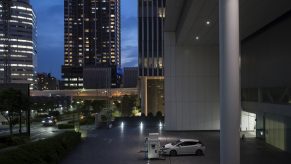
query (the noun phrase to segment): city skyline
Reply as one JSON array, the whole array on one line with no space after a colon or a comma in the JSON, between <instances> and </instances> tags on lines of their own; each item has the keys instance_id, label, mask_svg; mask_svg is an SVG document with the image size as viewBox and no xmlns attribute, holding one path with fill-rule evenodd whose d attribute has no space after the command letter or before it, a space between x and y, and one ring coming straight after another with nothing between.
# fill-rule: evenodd
<instances>
[{"instance_id":1,"label":"city skyline","mask_svg":"<svg viewBox=\"0 0 291 164\"><path fill-rule=\"evenodd\" d=\"M65 60L63 59L64 51L64 2L59 0L44 1L32 0L30 1L35 11L37 16L38 46L38 59L37 72L45 72L50 73L59 79L61 79L61 66ZM122 67L137 66L137 2L129 0L122 0L121 3L121 57Z\"/></svg>"}]
</instances>

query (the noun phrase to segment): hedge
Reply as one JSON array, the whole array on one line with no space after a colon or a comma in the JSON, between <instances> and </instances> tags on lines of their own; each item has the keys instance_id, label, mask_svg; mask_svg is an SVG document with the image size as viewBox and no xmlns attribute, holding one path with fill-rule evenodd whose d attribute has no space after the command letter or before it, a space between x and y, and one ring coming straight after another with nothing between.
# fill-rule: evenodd
<instances>
[{"instance_id":1,"label":"hedge","mask_svg":"<svg viewBox=\"0 0 291 164\"><path fill-rule=\"evenodd\" d=\"M58 124L58 129L74 129L74 124Z\"/></svg>"},{"instance_id":2,"label":"hedge","mask_svg":"<svg viewBox=\"0 0 291 164\"><path fill-rule=\"evenodd\" d=\"M90 125L95 123L95 117L85 117L85 118L80 120L80 125Z\"/></svg>"},{"instance_id":3,"label":"hedge","mask_svg":"<svg viewBox=\"0 0 291 164\"><path fill-rule=\"evenodd\" d=\"M30 143L30 141L29 137L25 134L14 134L12 138L9 134L9 136L6 136L0 137L0 149L6 148L12 146L16 146L28 143L29 141Z\"/></svg>"},{"instance_id":4,"label":"hedge","mask_svg":"<svg viewBox=\"0 0 291 164\"><path fill-rule=\"evenodd\" d=\"M18 148L0 153L0 163L3 164L56 164L71 150L78 144L81 142L81 134L76 132L70 131L63 133L47 139L34 142L20 146Z\"/></svg>"}]
</instances>

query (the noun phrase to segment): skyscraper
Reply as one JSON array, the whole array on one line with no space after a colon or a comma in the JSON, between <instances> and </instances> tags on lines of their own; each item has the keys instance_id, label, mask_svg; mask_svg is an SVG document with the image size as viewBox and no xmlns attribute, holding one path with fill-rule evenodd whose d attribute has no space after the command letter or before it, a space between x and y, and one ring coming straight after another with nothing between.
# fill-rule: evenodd
<instances>
[{"instance_id":1,"label":"skyscraper","mask_svg":"<svg viewBox=\"0 0 291 164\"><path fill-rule=\"evenodd\" d=\"M36 82L35 89L40 90L55 90L59 89L59 81L49 73L48 74L46 73L37 73L36 78L37 84Z\"/></svg>"},{"instance_id":2,"label":"skyscraper","mask_svg":"<svg viewBox=\"0 0 291 164\"><path fill-rule=\"evenodd\" d=\"M164 53L164 43L163 34L165 14L165 10L166 0L150 0L152 1L139 0L138 3L138 30L139 64L140 89L140 93L142 105L142 112L146 114L150 112L154 114L158 111L163 112L164 101L163 97L164 87L163 59Z\"/></svg>"},{"instance_id":3,"label":"skyscraper","mask_svg":"<svg viewBox=\"0 0 291 164\"><path fill-rule=\"evenodd\" d=\"M35 71L36 61L36 17L32 8L28 0L2 0L0 3L0 83L16 83L33 84L34 82Z\"/></svg>"},{"instance_id":4,"label":"skyscraper","mask_svg":"<svg viewBox=\"0 0 291 164\"><path fill-rule=\"evenodd\" d=\"M64 64L62 68L63 78L63 89L73 89L84 88L84 82L86 77L90 77L90 80L87 80L86 84L91 83L99 83L104 81L98 79L100 76L100 72L104 72L99 70L99 69L103 70L111 67L110 71L105 71L104 77L105 76L111 76L106 79L110 79L109 86L107 87L117 87L119 83L118 69L121 63L120 54L120 0L92 0L88 1L80 0L65 0L64 2L65 8L65 45ZM102 86L101 84L96 86Z\"/></svg>"}]
</instances>

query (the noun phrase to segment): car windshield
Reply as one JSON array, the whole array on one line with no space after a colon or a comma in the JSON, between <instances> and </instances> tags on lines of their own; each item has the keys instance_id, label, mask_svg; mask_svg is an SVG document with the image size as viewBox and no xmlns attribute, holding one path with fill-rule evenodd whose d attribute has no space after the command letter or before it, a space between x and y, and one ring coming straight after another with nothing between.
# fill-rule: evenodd
<instances>
[{"instance_id":1,"label":"car windshield","mask_svg":"<svg viewBox=\"0 0 291 164\"><path fill-rule=\"evenodd\" d=\"M179 144L181 141L179 140L176 141L171 143L173 145Z\"/></svg>"},{"instance_id":2,"label":"car windshield","mask_svg":"<svg viewBox=\"0 0 291 164\"><path fill-rule=\"evenodd\" d=\"M45 118L44 121L46 121L53 120L51 118Z\"/></svg>"}]
</instances>

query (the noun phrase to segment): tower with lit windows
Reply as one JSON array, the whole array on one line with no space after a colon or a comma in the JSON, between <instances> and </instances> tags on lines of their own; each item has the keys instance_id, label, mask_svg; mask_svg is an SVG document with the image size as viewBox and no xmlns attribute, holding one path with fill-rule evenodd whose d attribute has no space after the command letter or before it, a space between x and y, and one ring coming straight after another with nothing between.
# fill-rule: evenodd
<instances>
[{"instance_id":1,"label":"tower with lit windows","mask_svg":"<svg viewBox=\"0 0 291 164\"><path fill-rule=\"evenodd\" d=\"M118 71L121 63L120 56L120 0L92 0L88 1L74 0L64 0L65 14L65 36L64 34L65 44L64 64L62 67L62 74L63 78L62 89L76 89L85 88L92 89L110 87L118 87L120 79Z\"/></svg>"},{"instance_id":2,"label":"tower with lit windows","mask_svg":"<svg viewBox=\"0 0 291 164\"><path fill-rule=\"evenodd\" d=\"M138 0L138 44L139 78L139 86L142 112L146 115L149 113L155 114L159 111L163 113L164 109L164 49L164 25L166 5L166 0Z\"/></svg>"},{"instance_id":3,"label":"tower with lit windows","mask_svg":"<svg viewBox=\"0 0 291 164\"><path fill-rule=\"evenodd\" d=\"M2 0L0 3L0 83L16 83L33 84L34 82L36 61L36 17L32 8L28 0Z\"/></svg>"}]
</instances>

